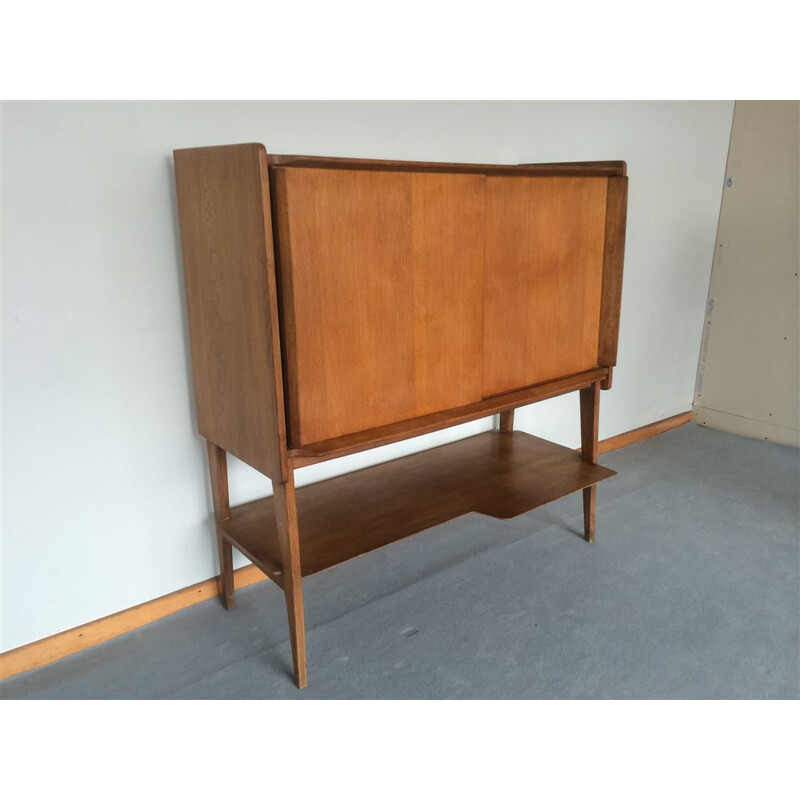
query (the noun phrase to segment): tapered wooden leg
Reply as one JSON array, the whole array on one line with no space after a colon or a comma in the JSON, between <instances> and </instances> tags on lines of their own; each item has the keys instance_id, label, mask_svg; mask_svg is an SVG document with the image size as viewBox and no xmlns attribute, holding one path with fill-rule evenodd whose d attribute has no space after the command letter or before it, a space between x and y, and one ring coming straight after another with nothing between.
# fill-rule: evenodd
<instances>
[{"instance_id":1,"label":"tapered wooden leg","mask_svg":"<svg viewBox=\"0 0 800 800\"><path fill-rule=\"evenodd\" d=\"M590 543L594 542L595 538L596 493L596 485L583 489L584 534L586 541Z\"/></svg>"},{"instance_id":2,"label":"tapered wooden leg","mask_svg":"<svg viewBox=\"0 0 800 800\"><path fill-rule=\"evenodd\" d=\"M598 456L599 400L600 382L595 382L590 387L580 390L581 442L581 455L583 459L596 465ZM596 485L583 489L584 523L584 537L589 542L593 542L595 537L596 491Z\"/></svg>"},{"instance_id":3,"label":"tapered wooden leg","mask_svg":"<svg viewBox=\"0 0 800 800\"><path fill-rule=\"evenodd\" d=\"M215 526L219 557L220 569L221 596L224 607L228 610L235 608L232 545L221 536L220 522L230 519L230 511L226 451L209 441L207 444L211 484L215 518Z\"/></svg>"},{"instance_id":4,"label":"tapered wooden leg","mask_svg":"<svg viewBox=\"0 0 800 800\"><path fill-rule=\"evenodd\" d=\"M512 432L514 424L514 408L500 413L499 428L501 431Z\"/></svg>"},{"instance_id":5,"label":"tapered wooden leg","mask_svg":"<svg viewBox=\"0 0 800 800\"><path fill-rule=\"evenodd\" d=\"M295 681L299 688L305 688L307 683L304 614L296 502L293 474L290 470L289 480L285 483L273 482L274 505L282 564L283 586L286 601Z\"/></svg>"}]
</instances>

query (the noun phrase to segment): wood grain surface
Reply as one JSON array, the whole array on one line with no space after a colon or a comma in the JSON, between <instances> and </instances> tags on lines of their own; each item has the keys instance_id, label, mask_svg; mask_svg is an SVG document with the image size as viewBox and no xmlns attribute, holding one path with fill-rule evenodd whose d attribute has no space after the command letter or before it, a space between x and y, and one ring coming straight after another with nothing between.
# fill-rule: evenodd
<instances>
[{"instance_id":1,"label":"wood grain surface","mask_svg":"<svg viewBox=\"0 0 800 800\"><path fill-rule=\"evenodd\" d=\"M278 154L270 154L268 158L270 167L289 166L300 168L325 169L339 169L384 171L453 173L460 174L539 176L586 176L603 177L625 175L627 167L625 161L598 161L509 164L505 165L443 162L401 161L386 159L364 159L336 157Z\"/></svg>"},{"instance_id":2,"label":"wood grain surface","mask_svg":"<svg viewBox=\"0 0 800 800\"><path fill-rule=\"evenodd\" d=\"M288 451L289 463L295 468L336 457L347 455L369 448L432 432L547 399L586 387L593 382L604 378L608 368L598 367L588 371L550 381L453 409L447 409L419 417L308 445Z\"/></svg>"},{"instance_id":3,"label":"wood grain surface","mask_svg":"<svg viewBox=\"0 0 800 800\"><path fill-rule=\"evenodd\" d=\"M272 478L280 479L286 475L284 417L278 319L266 154L263 146L254 144L178 150L174 154L198 430L203 437Z\"/></svg>"},{"instance_id":4,"label":"wood grain surface","mask_svg":"<svg viewBox=\"0 0 800 800\"><path fill-rule=\"evenodd\" d=\"M489 177L486 183L486 238L483 393L487 397L591 368L598 363L597 357L605 227L607 179L579 177Z\"/></svg>"},{"instance_id":5,"label":"wood grain surface","mask_svg":"<svg viewBox=\"0 0 800 800\"><path fill-rule=\"evenodd\" d=\"M363 553L470 512L508 519L616 474L611 469L587 463L578 452L521 432L492 431L298 489L296 493L302 575L309 575ZM280 580L281 562L271 497L233 508L230 520L221 524L223 535L270 575Z\"/></svg>"},{"instance_id":6,"label":"wood grain surface","mask_svg":"<svg viewBox=\"0 0 800 800\"><path fill-rule=\"evenodd\" d=\"M276 201L291 444L299 446L466 404L480 398L483 243L483 177L471 175L279 168L273 171Z\"/></svg>"},{"instance_id":7,"label":"wood grain surface","mask_svg":"<svg viewBox=\"0 0 800 800\"><path fill-rule=\"evenodd\" d=\"M621 307L622 281L626 231L628 177L615 177L608 180L603 267L598 353L598 364L612 367L616 364ZM610 388L610 374L608 384L602 388Z\"/></svg>"}]
</instances>

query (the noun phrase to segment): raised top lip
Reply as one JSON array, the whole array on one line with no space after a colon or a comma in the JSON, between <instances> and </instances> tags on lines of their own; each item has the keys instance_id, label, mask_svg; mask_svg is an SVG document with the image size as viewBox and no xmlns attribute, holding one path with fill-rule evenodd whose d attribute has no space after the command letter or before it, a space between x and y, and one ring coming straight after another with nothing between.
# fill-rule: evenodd
<instances>
[{"instance_id":1,"label":"raised top lip","mask_svg":"<svg viewBox=\"0 0 800 800\"><path fill-rule=\"evenodd\" d=\"M530 174L624 176L627 172L627 163L622 160L507 164L494 164L459 162L439 162L384 159L364 159L340 157L268 154L267 159L270 168L290 167L328 169L350 169L396 171L443 172L490 174Z\"/></svg>"},{"instance_id":2,"label":"raised top lip","mask_svg":"<svg viewBox=\"0 0 800 800\"><path fill-rule=\"evenodd\" d=\"M225 149L256 149L262 152L270 169L290 167L296 168L336 169L390 171L440 172L493 175L590 176L601 177L624 176L628 173L625 160L614 160L501 164L458 162L417 161L393 159L370 159L314 155L270 154L261 143L250 143L178 149L174 153L193 153L198 155L205 151L219 151Z\"/></svg>"}]
</instances>

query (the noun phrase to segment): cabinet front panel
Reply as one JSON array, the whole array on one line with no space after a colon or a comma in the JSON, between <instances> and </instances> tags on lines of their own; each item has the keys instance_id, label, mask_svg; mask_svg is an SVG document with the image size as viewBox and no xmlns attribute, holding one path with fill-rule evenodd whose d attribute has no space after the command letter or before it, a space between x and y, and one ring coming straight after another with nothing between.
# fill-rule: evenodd
<instances>
[{"instance_id":1,"label":"cabinet front panel","mask_svg":"<svg viewBox=\"0 0 800 800\"><path fill-rule=\"evenodd\" d=\"M282 315L291 445L299 446L395 422L481 399L484 176L299 168L274 168Z\"/></svg>"},{"instance_id":2,"label":"cabinet front panel","mask_svg":"<svg viewBox=\"0 0 800 800\"><path fill-rule=\"evenodd\" d=\"M566 177L486 177L486 211L485 298L483 358L483 396L486 397L589 369L597 365L606 206L607 178Z\"/></svg>"}]
</instances>

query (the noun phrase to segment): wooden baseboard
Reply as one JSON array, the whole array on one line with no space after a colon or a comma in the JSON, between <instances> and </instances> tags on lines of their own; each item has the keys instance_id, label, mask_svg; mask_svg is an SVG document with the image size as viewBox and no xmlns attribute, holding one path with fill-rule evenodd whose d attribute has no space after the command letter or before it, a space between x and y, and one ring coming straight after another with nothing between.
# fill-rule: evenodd
<instances>
[{"instance_id":1,"label":"wooden baseboard","mask_svg":"<svg viewBox=\"0 0 800 800\"><path fill-rule=\"evenodd\" d=\"M97 620L0 654L0 680L51 663L74 653L132 631L175 612L219 595L220 591L218 579L213 578L181 590ZM693 419L690 411L599 442L599 453L605 453L651 437L684 424ZM234 571L235 587L239 589L267 579L265 575L254 565L249 565Z\"/></svg>"},{"instance_id":2,"label":"wooden baseboard","mask_svg":"<svg viewBox=\"0 0 800 800\"><path fill-rule=\"evenodd\" d=\"M603 440L599 442L599 453L601 454L609 452L657 435L692 421L693 415L691 410L683 413L655 422L625 433Z\"/></svg>"},{"instance_id":3,"label":"wooden baseboard","mask_svg":"<svg viewBox=\"0 0 800 800\"><path fill-rule=\"evenodd\" d=\"M128 609L0 654L0 680L48 664L79 651L129 632L178 611L219 595L219 583L216 577ZM242 588L266 579L265 575L254 565L247 565L234 572L235 588Z\"/></svg>"}]
</instances>

